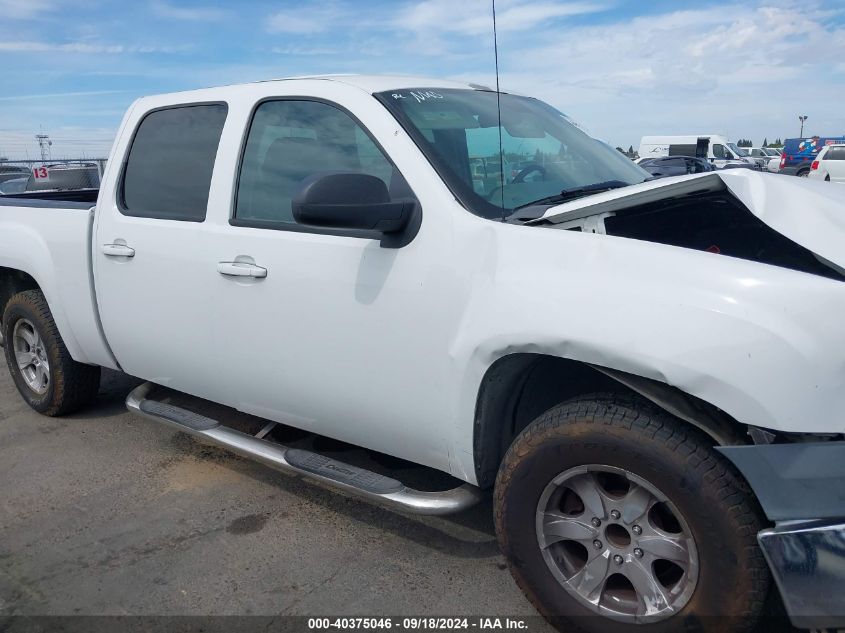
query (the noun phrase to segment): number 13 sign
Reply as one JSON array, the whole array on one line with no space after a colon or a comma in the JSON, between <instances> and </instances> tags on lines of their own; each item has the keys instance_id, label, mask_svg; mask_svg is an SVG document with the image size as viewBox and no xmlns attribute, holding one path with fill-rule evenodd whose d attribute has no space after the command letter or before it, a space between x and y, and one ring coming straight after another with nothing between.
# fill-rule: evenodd
<instances>
[{"instance_id":1,"label":"number 13 sign","mask_svg":"<svg viewBox=\"0 0 845 633\"><path fill-rule=\"evenodd\" d=\"M34 179L38 180L47 179L48 177L48 171L46 167L42 166L33 168L33 175Z\"/></svg>"}]
</instances>

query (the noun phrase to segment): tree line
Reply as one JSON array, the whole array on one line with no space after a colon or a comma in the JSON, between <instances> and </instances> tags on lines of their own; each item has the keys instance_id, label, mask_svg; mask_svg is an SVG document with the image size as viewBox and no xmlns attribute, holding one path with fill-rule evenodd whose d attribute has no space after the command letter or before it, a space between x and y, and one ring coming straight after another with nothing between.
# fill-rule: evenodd
<instances>
[{"instance_id":1,"label":"tree line","mask_svg":"<svg viewBox=\"0 0 845 633\"><path fill-rule=\"evenodd\" d=\"M782 139L778 138L773 142L769 143L767 138L765 137L761 147L770 148L782 148L783 144ZM749 139L741 139L736 142L738 147L752 147L754 146L753 142Z\"/></svg>"}]
</instances>

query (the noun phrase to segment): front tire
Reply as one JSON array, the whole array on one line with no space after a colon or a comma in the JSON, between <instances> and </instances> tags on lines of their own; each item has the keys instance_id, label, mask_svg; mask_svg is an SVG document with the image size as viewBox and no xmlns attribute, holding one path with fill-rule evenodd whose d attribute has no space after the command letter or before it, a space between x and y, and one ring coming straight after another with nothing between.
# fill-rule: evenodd
<instances>
[{"instance_id":1,"label":"front tire","mask_svg":"<svg viewBox=\"0 0 845 633\"><path fill-rule=\"evenodd\" d=\"M740 631L752 628L767 596L770 577L755 538L762 525L760 509L745 481L714 449L708 437L644 400L607 394L578 399L556 406L536 419L518 436L507 453L497 476L494 501L497 537L518 585L541 613L562 631L618 632L695 630L700 631Z\"/></svg>"},{"instance_id":2,"label":"front tire","mask_svg":"<svg viewBox=\"0 0 845 633\"><path fill-rule=\"evenodd\" d=\"M61 338L43 294L37 290L29 290L14 295L6 304L2 322L5 353L7 364L19 393L31 408L47 416L59 416L78 410L92 401L97 395L100 379L100 368L74 361Z\"/></svg>"}]
</instances>

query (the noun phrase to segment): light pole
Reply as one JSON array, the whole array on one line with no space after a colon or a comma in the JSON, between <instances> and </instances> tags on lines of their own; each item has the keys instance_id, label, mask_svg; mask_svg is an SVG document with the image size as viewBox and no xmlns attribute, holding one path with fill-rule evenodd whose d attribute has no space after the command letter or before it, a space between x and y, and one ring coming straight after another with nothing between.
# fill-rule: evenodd
<instances>
[{"instance_id":1,"label":"light pole","mask_svg":"<svg viewBox=\"0 0 845 633\"><path fill-rule=\"evenodd\" d=\"M799 119L801 123L801 128L800 135L803 139L803 132L804 122L807 120L808 116L806 115L799 115Z\"/></svg>"}]
</instances>

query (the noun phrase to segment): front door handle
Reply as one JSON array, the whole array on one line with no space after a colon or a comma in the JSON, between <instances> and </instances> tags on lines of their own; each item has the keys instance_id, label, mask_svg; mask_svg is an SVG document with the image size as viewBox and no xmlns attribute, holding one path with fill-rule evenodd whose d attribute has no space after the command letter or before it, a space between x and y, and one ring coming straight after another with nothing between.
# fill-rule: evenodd
<instances>
[{"instance_id":1,"label":"front door handle","mask_svg":"<svg viewBox=\"0 0 845 633\"><path fill-rule=\"evenodd\" d=\"M218 262L217 269L220 274L228 276L242 277L263 278L267 277L267 269L256 265L244 262Z\"/></svg>"},{"instance_id":2,"label":"front door handle","mask_svg":"<svg viewBox=\"0 0 845 633\"><path fill-rule=\"evenodd\" d=\"M111 243L111 244L102 244L102 251L106 256L113 257L126 257L130 258L135 256L135 249L129 247L124 244Z\"/></svg>"}]
</instances>

